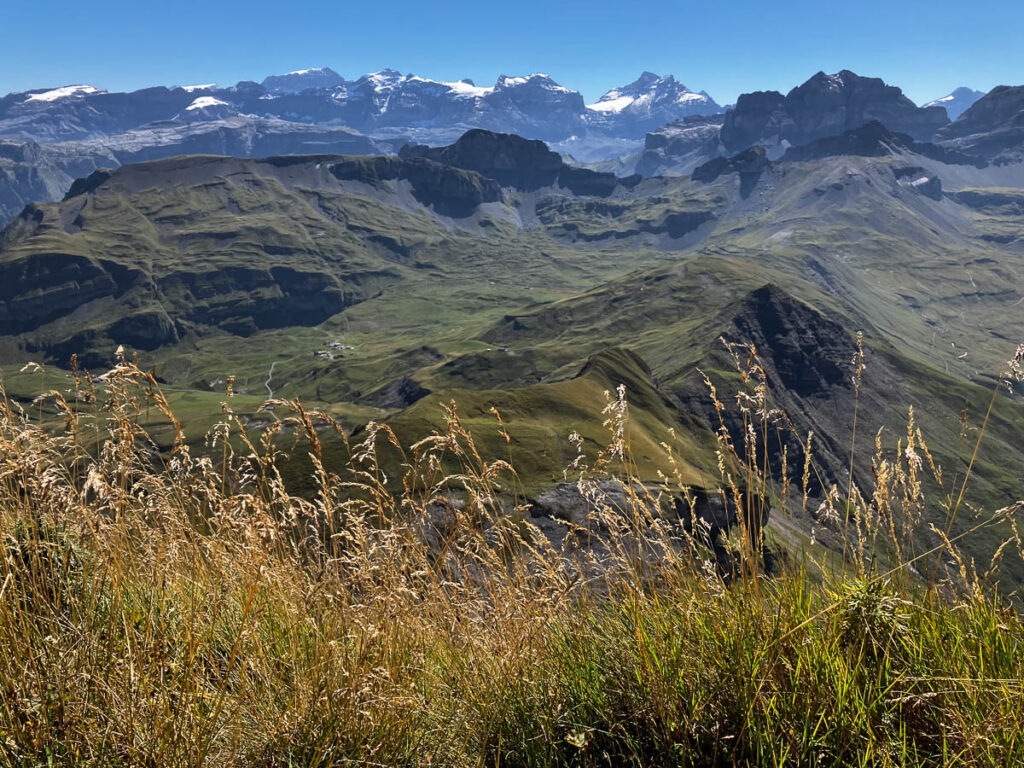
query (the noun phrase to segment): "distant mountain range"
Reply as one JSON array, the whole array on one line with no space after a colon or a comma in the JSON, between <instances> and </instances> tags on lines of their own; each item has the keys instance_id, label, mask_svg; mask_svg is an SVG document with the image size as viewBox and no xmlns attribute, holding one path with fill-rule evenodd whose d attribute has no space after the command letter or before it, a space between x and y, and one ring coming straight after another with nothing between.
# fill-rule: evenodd
<instances>
[{"instance_id":1,"label":"distant mountain range","mask_svg":"<svg viewBox=\"0 0 1024 768\"><path fill-rule=\"evenodd\" d=\"M520 77L502 76L490 87L477 86L470 80L443 82L387 69L349 81L327 67L267 77L261 84L245 81L224 89L216 84L149 88L129 93L110 93L84 84L10 94L0 100L0 137L14 140L65 141L100 138L134 130L149 123L195 117L196 112L206 110L208 119L239 114L297 122L344 126L369 134L411 132L421 139L457 135L469 127L500 128L555 142L590 132L609 137L638 139L661 124L688 116L719 113L722 109L704 92L693 92L672 76L663 77L647 72L631 84L609 91L597 103L587 106L581 94L559 84L543 73Z\"/></svg>"},{"instance_id":2,"label":"distant mountain range","mask_svg":"<svg viewBox=\"0 0 1024 768\"><path fill-rule=\"evenodd\" d=\"M917 141L948 142L988 160L1015 157L1014 97L992 92L1000 108L985 107L980 118L968 106L978 93L962 88L920 109L896 87L846 71L831 75L819 73L785 95L774 91L743 94L734 106L725 111L704 91L692 91L674 77L645 72L633 82L610 90L594 103L587 105L581 94L540 73L522 77L502 76L491 86L479 86L470 80L444 82L386 69L350 81L328 68L312 68L223 87L213 84L149 88L129 93L110 93L83 83L11 94L0 99L0 226L30 202L60 199L74 180L98 168L183 154L227 154L252 157L301 153L393 154L406 144L437 146L450 143L473 127L540 139L575 163L624 175L686 174L707 160L733 155L753 145L765 146L769 159L779 158L788 148L847 131L874 120Z\"/></svg>"}]
</instances>

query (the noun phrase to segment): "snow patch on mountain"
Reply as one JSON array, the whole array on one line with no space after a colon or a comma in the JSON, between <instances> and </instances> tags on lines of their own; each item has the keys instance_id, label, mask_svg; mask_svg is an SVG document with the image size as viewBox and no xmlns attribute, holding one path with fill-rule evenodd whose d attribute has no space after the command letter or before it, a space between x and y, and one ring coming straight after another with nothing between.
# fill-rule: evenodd
<instances>
[{"instance_id":1,"label":"snow patch on mountain","mask_svg":"<svg viewBox=\"0 0 1024 768\"><path fill-rule=\"evenodd\" d=\"M470 98L481 98L493 92L495 88L477 86L470 80L461 80L454 82L441 82L440 84L450 89L456 96Z\"/></svg>"},{"instance_id":2,"label":"snow patch on mountain","mask_svg":"<svg viewBox=\"0 0 1024 768\"><path fill-rule=\"evenodd\" d=\"M227 102L221 100L210 96L205 96L195 99L186 109L186 111L191 111L223 106L225 107L229 106Z\"/></svg>"},{"instance_id":3,"label":"snow patch on mountain","mask_svg":"<svg viewBox=\"0 0 1024 768\"><path fill-rule=\"evenodd\" d=\"M216 89L219 85L216 83L209 83L205 84L181 86L181 89L189 93L200 91Z\"/></svg>"},{"instance_id":4,"label":"snow patch on mountain","mask_svg":"<svg viewBox=\"0 0 1024 768\"><path fill-rule=\"evenodd\" d=\"M40 93L36 93L27 97L26 102L52 102L64 99L102 93L107 92L90 85L77 84L66 86Z\"/></svg>"},{"instance_id":5,"label":"snow patch on mountain","mask_svg":"<svg viewBox=\"0 0 1024 768\"><path fill-rule=\"evenodd\" d=\"M587 108L594 111L616 113L621 112L636 101L636 98L632 96L621 96L614 98L607 98L607 93L600 102L586 106Z\"/></svg>"}]
</instances>

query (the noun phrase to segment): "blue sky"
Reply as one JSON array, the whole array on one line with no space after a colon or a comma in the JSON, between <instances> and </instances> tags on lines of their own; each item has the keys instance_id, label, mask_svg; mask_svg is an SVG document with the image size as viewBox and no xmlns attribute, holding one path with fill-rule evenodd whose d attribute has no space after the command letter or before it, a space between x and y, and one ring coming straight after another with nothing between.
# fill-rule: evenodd
<instances>
[{"instance_id":1,"label":"blue sky","mask_svg":"<svg viewBox=\"0 0 1024 768\"><path fill-rule=\"evenodd\" d=\"M306 67L329 65L347 78L387 67L438 79L473 78L478 84L491 85L498 75L546 72L565 85L582 91L589 103L609 88L632 81L643 69L675 75L693 90L705 89L723 105L744 91L774 89L784 92L819 70L833 72L843 68L886 79L920 103L964 84L985 91L998 84L1024 84L1024 3L1019 0L864 0L839 3L823 0L665 2L648 0L638 3L522 0L515 2L414 2L407 0L320 3L253 0L153 3L146 1L0 0L4 31L0 55L0 93L83 82L112 90L128 90L158 84L191 84L215 81L223 85Z\"/></svg>"}]
</instances>

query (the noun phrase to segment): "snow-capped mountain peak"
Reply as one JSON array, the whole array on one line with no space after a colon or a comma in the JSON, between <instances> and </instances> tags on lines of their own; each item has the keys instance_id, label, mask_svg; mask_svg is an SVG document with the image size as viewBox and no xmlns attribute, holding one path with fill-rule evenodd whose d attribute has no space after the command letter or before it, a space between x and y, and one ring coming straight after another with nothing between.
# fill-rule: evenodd
<instances>
[{"instance_id":1,"label":"snow-capped mountain peak","mask_svg":"<svg viewBox=\"0 0 1024 768\"><path fill-rule=\"evenodd\" d=\"M148 124L178 124L169 130L198 123L228 121L235 126L249 119L265 119L315 125L341 126L392 141L413 140L424 143L449 141L471 127L556 142L570 142L573 152L586 153L590 148L615 146L625 152L639 147L640 137L659 126L692 115L720 111L706 94L693 92L673 77L644 72L634 82L608 92L597 105L587 107L581 93L556 82L548 73L506 74L486 84L450 76L436 79L387 68L348 80L327 67L297 69L265 78L261 84L247 79L227 88L210 83L147 89L98 98L99 89L85 85L71 85L52 90L36 89L0 101L0 137L7 135L68 140L88 139L138 129Z\"/></svg>"},{"instance_id":2,"label":"snow-capped mountain peak","mask_svg":"<svg viewBox=\"0 0 1024 768\"><path fill-rule=\"evenodd\" d=\"M645 70L635 82L607 91L596 103L588 105L587 109L593 113L606 116L631 116L637 119L666 122L695 114L703 115L714 114L722 110L706 93L692 91L670 74L663 77Z\"/></svg>"},{"instance_id":3,"label":"snow-capped mountain peak","mask_svg":"<svg viewBox=\"0 0 1024 768\"><path fill-rule=\"evenodd\" d=\"M981 92L965 87L959 87L950 94L922 105L926 107L945 107L950 120L955 120L961 115L985 94Z\"/></svg>"}]
</instances>

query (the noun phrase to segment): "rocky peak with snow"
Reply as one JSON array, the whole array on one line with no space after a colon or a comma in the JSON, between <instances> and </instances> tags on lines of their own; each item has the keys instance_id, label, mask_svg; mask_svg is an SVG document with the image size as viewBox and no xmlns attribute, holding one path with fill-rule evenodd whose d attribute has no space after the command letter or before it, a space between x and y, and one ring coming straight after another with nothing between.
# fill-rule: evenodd
<instances>
[{"instance_id":1,"label":"rocky peak with snow","mask_svg":"<svg viewBox=\"0 0 1024 768\"><path fill-rule=\"evenodd\" d=\"M691 116L703 116L721 113L721 107L705 92L693 92L672 75L662 76L646 71L632 83L608 91L596 103L588 105L587 109L593 123L618 123L628 127L631 132L640 133L653 130L659 126Z\"/></svg>"},{"instance_id":2,"label":"rocky peak with snow","mask_svg":"<svg viewBox=\"0 0 1024 768\"><path fill-rule=\"evenodd\" d=\"M950 94L922 105L926 107L941 107L945 109L950 120L955 121L976 102L986 94L982 92L965 87L959 87Z\"/></svg>"}]
</instances>

